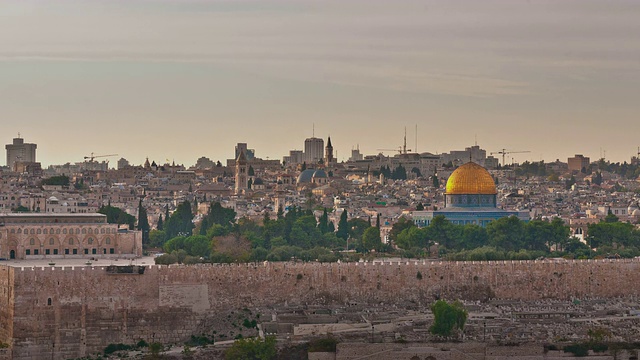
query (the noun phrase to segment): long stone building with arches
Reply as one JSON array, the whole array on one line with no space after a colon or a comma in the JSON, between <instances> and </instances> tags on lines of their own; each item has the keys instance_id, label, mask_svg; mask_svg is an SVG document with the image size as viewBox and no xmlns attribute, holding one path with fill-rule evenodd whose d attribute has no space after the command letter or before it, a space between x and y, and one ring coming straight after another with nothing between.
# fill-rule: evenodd
<instances>
[{"instance_id":1,"label":"long stone building with arches","mask_svg":"<svg viewBox=\"0 0 640 360\"><path fill-rule=\"evenodd\" d=\"M0 258L11 259L24 259L89 258L134 257L142 255L142 235L140 231L133 231L126 229L120 229L118 224L108 224L106 215L96 213L88 214L13 214L0 214Z\"/></svg>"}]
</instances>

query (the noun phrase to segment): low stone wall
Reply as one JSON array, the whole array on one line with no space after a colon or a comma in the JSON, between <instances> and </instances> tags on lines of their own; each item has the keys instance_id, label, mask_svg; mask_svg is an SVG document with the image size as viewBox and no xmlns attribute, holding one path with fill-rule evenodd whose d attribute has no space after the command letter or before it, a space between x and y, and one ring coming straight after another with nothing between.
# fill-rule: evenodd
<instances>
[{"instance_id":1,"label":"low stone wall","mask_svg":"<svg viewBox=\"0 0 640 360\"><path fill-rule=\"evenodd\" d=\"M345 263L341 264L297 263L270 263L229 265L149 266L143 274L115 274L107 272L105 267L66 267L10 268L0 265L0 321L3 326L0 332L0 340L12 344L14 359L63 359L76 358L100 352L109 344L133 344L141 339L166 343L182 342L193 334L199 334L221 314L244 308L253 309L277 304L302 305L306 304L323 305L353 303L365 304L382 303L429 305L436 298L486 300L492 298L521 300L587 298L610 298L640 294L640 260L565 261L436 262L408 261L397 263Z\"/></svg>"}]
</instances>

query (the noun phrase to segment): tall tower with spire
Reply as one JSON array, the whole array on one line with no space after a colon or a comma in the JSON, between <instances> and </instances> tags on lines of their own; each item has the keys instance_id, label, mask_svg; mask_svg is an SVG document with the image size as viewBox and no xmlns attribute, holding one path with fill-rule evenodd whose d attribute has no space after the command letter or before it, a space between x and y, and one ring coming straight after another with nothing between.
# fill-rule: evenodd
<instances>
[{"instance_id":1,"label":"tall tower with spire","mask_svg":"<svg viewBox=\"0 0 640 360\"><path fill-rule=\"evenodd\" d=\"M240 152L236 160L235 179L235 195L240 194L244 192L248 189L248 181L247 160L244 151L240 151Z\"/></svg>"},{"instance_id":2,"label":"tall tower with spire","mask_svg":"<svg viewBox=\"0 0 640 360\"><path fill-rule=\"evenodd\" d=\"M326 165L328 165L334 162L333 151L333 149L330 136L329 135L327 144L325 148L325 157L324 161Z\"/></svg>"}]
</instances>

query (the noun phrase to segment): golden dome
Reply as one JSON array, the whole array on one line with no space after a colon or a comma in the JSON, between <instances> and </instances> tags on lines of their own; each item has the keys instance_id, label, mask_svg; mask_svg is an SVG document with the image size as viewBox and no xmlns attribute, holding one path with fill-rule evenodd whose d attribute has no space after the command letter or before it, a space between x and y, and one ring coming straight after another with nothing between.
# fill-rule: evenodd
<instances>
[{"instance_id":1,"label":"golden dome","mask_svg":"<svg viewBox=\"0 0 640 360\"><path fill-rule=\"evenodd\" d=\"M486 169L476 163L468 162L455 170L448 179L446 186L446 194L497 194L497 193L494 181L492 177Z\"/></svg>"}]
</instances>

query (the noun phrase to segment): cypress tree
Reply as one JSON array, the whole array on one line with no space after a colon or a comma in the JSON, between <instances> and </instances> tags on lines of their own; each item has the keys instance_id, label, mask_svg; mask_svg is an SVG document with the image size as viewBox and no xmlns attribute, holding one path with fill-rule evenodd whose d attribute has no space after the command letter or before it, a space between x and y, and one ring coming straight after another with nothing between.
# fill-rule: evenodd
<instances>
[{"instance_id":1,"label":"cypress tree","mask_svg":"<svg viewBox=\"0 0 640 360\"><path fill-rule=\"evenodd\" d=\"M380 213L377 214L376 223L376 228L380 229Z\"/></svg>"},{"instance_id":2,"label":"cypress tree","mask_svg":"<svg viewBox=\"0 0 640 360\"><path fill-rule=\"evenodd\" d=\"M161 214L158 219L157 226L157 230L158 230L162 231L163 229L163 218Z\"/></svg>"},{"instance_id":3,"label":"cypress tree","mask_svg":"<svg viewBox=\"0 0 640 360\"><path fill-rule=\"evenodd\" d=\"M284 219L284 212L282 206L283 205L279 205L278 207L277 214L277 219L280 220Z\"/></svg>"},{"instance_id":4,"label":"cypress tree","mask_svg":"<svg viewBox=\"0 0 640 360\"><path fill-rule=\"evenodd\" d=\"M345 209L341 215L338 225L338 230L336 236L345 240L348 238L349 233L347 215L347 210Z\"/></svg>"},{"instance_id":5,"label":"cypress tree","mask_svg":"<svg viewBox=\"0 0 640 360\"><path fill-rule=\"evenodd\" d=\"M319 220L318 227L320 231L322 234L327 233L328 229L328 215L327 210L325 207L322 215Z\"/></svg>"},{"instance_id":6,"label":"cypress tree","mask_svg":"<svg viewBox=\"0 0 640 360\"><path fill-rule=\"evenodd\" d=\"M137 229L141 231L142 231L142 240L145 245L148 242L149 238L149 234L150 226L148 221L148 217L146 209L143 207L142 203L142 199L140 199L139 202L138 220L138 224Z\"/></svg>"},{"instance_id":7,"label":"cypress tree","mask_svg":"<svg viewBox=\"0 0 640 360\"><path fill-rule=\"evenodd\" d=\"M331 221L328 222L327 231L329 233L334 233L335 231L335 226L333 222Z\"/></svg>"}]
</instances>

